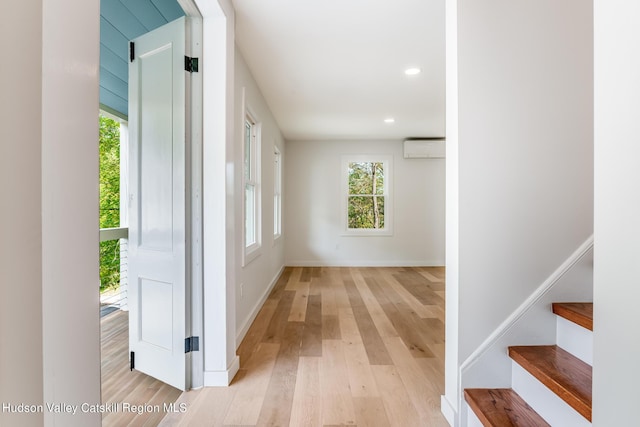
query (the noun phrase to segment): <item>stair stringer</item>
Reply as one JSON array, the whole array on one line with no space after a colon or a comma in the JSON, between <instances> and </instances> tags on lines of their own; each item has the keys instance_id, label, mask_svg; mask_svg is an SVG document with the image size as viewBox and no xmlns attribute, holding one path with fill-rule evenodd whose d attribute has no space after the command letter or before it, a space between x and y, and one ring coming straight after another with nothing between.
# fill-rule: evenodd
<instances>
[{"instance_id":1,"label":"stair stringer","mask_svg":"<svg viewBox=\"0 0 640 427\"><path fill-rule=\"evenodd\" d=\"M507 388L512 386L512 364L508 354L508 347L515 345L540 345L556 343L556 316L552 313L551 304L558 301L593 301L593 236L591 236L548 278L460 365L458 407L462 409L460 413L460 426L467 426L467 414L469 410L463 398L464 388Z\"/></svg>"}]
</instances>

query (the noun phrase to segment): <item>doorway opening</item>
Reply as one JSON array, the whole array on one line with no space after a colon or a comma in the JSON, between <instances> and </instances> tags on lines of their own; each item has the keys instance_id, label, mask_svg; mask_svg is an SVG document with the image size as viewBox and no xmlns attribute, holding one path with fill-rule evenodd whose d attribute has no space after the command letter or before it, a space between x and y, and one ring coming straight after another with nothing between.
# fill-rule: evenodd
<instances>
[{"instance_id":1,"label":"doorway opening","mask_svg":"<svg viewBox=\"0 0 640 427\"><path fill-rule=\"evenodd\" d=\"M126 404L135 407L164 407L175 402L182 391L137 371L130 371L129 350L129 321L127 269L128 265L128 221L126 200L128 165L128 121L102 110L99 119L100 209L100 314L101 336L101 388L102 404L107 405L112 404L115 410L103 412L103 426L126 425L133 421L140 422L144 421L145 425L157 425L165 415L165 411L143 411L139 413L124 411L122 405Z\"/></svg>"},{"instance_id":2,"label":"doorway opening","mask_svg":"<svg viewBox=\"0 0 640 427\"><path fill-rule=\"evenodd\" d=\"M144 324L139 327L131 325L132 313L140 313L140 281L136 273L136 256L139 252L136 239L130 240L128 215L131 209L137 214L139 210L132 198L132 193L140 192L135 183L129 188L129 154L135 162L136 153L148 151L149 142L144 150L138 146L140 115L148 119L147 107L129 99L132 92L128 84L134 56L132 41L137 41L180 20L184 20L185 12L176 0L139 0L132 2L117 0L102 0L100 4L100 168L100 305L101 327L101 382L102 404L113 404L114 411L105 411L102 415L103 425L127 425L132 422L156 426L180 394L180 390L141 372L138 365L142 365L143 358L133 358L132 342L139 342L135 334L145 333L144 339L149 342L154 331ZM145 408L160 408L160 411L125 411L123 405ZM143 223L132 213L134 237L145 233L135 227ZM168 45L168 49L185 49L185 42L176 39ZM141 301L148 314L151 307L157 313L166 311L164 306L153 308L147 300ZM129 124L132 128L132 152L129 146ZM155 76L151 75L148 81L157 82ZM165 187L156 189L163 193ZM157 66L146 68L156 70ZM133 78L137 85L140 80ZM183 368L183 376L188 376ZM162 155L157 160L162 161Z\"/></svg>"}]
</instances>

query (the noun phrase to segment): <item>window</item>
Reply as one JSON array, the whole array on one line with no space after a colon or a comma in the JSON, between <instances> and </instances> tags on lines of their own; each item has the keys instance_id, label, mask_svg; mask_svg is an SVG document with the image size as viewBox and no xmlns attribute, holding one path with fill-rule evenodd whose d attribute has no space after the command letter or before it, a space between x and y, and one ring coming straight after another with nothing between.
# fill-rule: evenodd
<instances>
[{"instance_id":1,"label":"window","mask_svg":"<svg viewBox=\"0 0 640 427\"><path fill-rule=\"evenodd\" d=\"M280 236L282 232L281 228L282 224L282 157L278 148L274 146L274 226L274 239L276 239Z\"/></svg>"},{"instance_id":2,"label":"window","mask_svg":"<svg viewBox=\"0 0 640 427\"><path fill-rule=\"evenodd\" d=\"M390 188L389 182L391 177L391 156L348 156L343 158L343 186L345 230L346 235L390 235L392 227L392 210Z\"/></svg>"},{"instance_id":3,"label":"window","mask_svg":"<svg viewBox=\"0 0 640 427\"><path fill-rule=\"evenodd\" d=\"M244 200L244 210L245 224L244 229L245 255L255 252L260 246L260 221L259 154L259 126L251 115L247 114L245 118L244 127L244 139L243 152L244 156L243 171L243 178L245 195ZM251 260L245 258L245 263Z\"/></svg>"}]
</instances>

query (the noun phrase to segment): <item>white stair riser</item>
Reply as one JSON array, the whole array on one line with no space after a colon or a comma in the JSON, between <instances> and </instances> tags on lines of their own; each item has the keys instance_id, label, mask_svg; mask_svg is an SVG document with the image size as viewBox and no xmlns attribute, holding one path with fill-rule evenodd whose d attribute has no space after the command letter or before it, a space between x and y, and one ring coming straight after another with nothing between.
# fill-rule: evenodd
<instances>
[{"instance_id":1,"label":"white stair riser","mask_svg":"<svg viewBox=\"0 0 640 427\"><path fill-rule=\"evenodd\" d=\"M557 345L583 361L589 365L593 365L593 332L557 315L557 322L556 327L557 331Z\"/></svg>"},{"instance_id":2,"label":"white stair riser","mask_svg":"<svg viewBox=\"0 0 640 427\"><path fill-rule=\"evenodd\" d=\"M483 425L471 407L465 402L466 411L467 415L467 422L466 426L469 427L483 427Z\"/></svg>"},{"instance_id":3,"label":"white stair riser","mask_svg":"<svg viewBox=\"0 0 640 427\"><path fill-rule=\"evenodd\" d=\"M543 418L553 427L590 427L592 424L549 389L518 364L518 362L512 361L512 388Z\"/></svg>"}]
</instances>

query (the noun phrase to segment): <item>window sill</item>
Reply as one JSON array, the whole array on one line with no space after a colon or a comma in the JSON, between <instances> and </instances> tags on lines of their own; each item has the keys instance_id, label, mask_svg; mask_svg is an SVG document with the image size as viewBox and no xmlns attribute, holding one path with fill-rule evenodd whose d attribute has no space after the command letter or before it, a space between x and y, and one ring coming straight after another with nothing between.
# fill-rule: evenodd
<instances>
[{"instance_id":1,"label":"window sill","mask_svg":"<svg viewBox=\"0 0 640 427\"><path fill-rule=\"evenodd\" d=\"M347 229L342 231L341 235L347 237L374 237L379 236L377 237L392 236L393 234L393 230L386 228L388 229Z\"/></svg>"},{"instance_id":2,"label":"window sill","mask_svg":"<svg viewBox=\"0 0 640 427\"><path fill-rule=\"evenodd\" d=\"M242 266L245 267L251 263L254 260L260 256L262 252L261 247L261 246L254 245L253 247L247 248L246 248L244 253L243 256L243 261Z\"/></svg>"}]
</instances>

